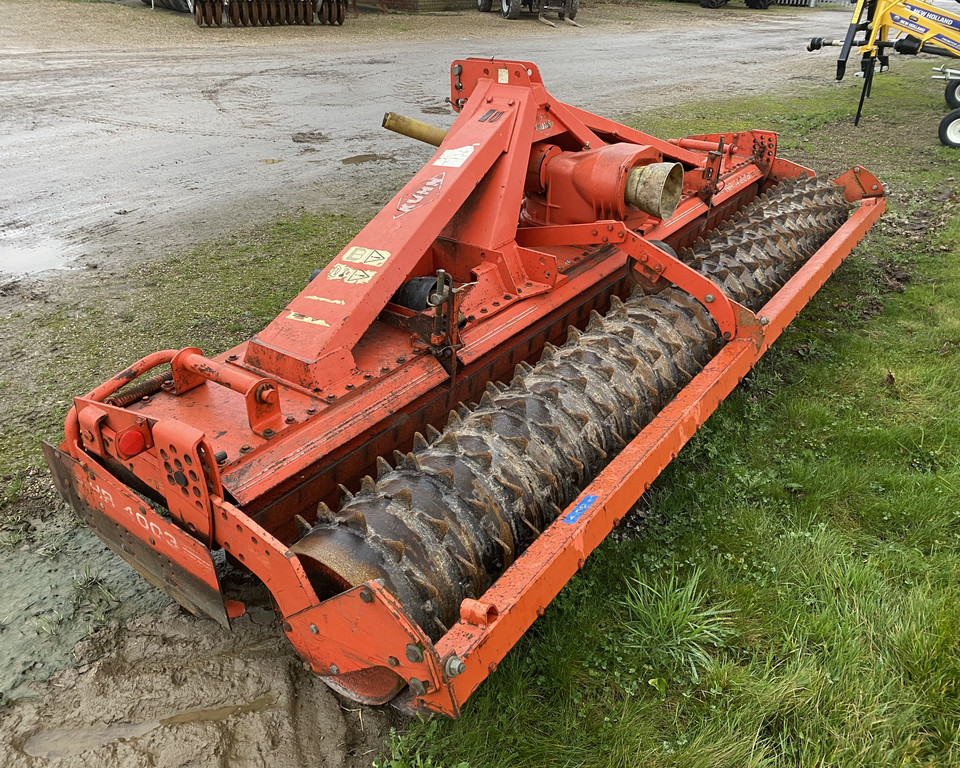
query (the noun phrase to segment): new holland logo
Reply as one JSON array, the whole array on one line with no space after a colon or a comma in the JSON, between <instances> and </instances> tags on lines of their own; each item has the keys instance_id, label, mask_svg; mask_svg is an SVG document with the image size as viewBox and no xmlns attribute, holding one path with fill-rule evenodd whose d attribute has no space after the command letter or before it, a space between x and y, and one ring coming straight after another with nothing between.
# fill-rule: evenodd
<instances>
[{"instance_id":1,"label":"new holland logo","mask_svg":"<svg viewBox=\"0 0 960 768\"><path fill-rule=\"evenodd\" d=\"M414 192L397 205L397 209L398 213L394 216L395 219L401 216L411 212L424 205L438 198L440 193L445 176L445 171L432 177L425 182Z\"/></svg>"}]
</instances>

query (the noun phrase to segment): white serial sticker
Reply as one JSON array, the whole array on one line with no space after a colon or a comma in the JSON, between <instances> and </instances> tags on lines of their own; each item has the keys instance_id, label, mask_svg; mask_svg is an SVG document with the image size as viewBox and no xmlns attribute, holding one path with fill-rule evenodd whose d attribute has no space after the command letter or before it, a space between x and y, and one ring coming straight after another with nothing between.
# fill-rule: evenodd
<instances>
[{"instance_id":1,"label":"white serial sticker","mask_svg":"<svg viewBox=\"0 0 960 768\"><path fill-rule=\"evenodd\" d=\"M508 70L505 68L498 68L498 83L508 83L509 79Z\"/></svg>"},{"instance_id":2,"label":"white serial sticker","mask_svg":"<svg viewBox=\"0 0 960 768\"><path fill-rule=\"evenodd\" d=\"M291 310L286 319L289 319L325 327L329 327L329 324L325 321L321 319L317 319Z\"/></svg>"},{"instance_id":3,"label":"white serial sticker","mask_svg":"<svg viewBox=\"0 0 960 768\"><path fill-rule=\"evenodd\" d=\"M378 267L383 265L391 255L389 252L383 250L360 247L352 247L341 257L341 261L345 262L361 264L369 266Z\"/></svg>"},{"instance_id":4,"label":"white serial sticker","mask_svg":"<svg viewBox=\"0 0 960 768\"><path fill-rule=\"evenodd\" d=\"M356 269L340 264L335 264L327 275L327 279L332 280L339 280L349 284L362 284L367 283L377 274L372 270Z\"/></svg>"},{"instance_id":5,"label":"white serial sticker","mask_svg":"<svg viewBox=\"0 0 960 768\"><path fill-rule=\"evenodd\" d=\"M434 166L453 167L461 167L474 151L475 147L472 145L468 145L459 148L446 150L441 155L433 164Z\"/></svg>"}]
</instances>

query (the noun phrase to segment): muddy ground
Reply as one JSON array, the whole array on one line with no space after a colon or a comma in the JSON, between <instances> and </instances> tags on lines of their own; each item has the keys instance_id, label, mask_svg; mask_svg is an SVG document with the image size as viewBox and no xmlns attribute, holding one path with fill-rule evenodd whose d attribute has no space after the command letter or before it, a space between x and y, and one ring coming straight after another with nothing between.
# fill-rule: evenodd
<instances>
[{"instance_id":1,"label":"muddy ground","mask_svg":"<svg viewBox=\"0 0 960 768\"><path fill-rule=\"evenodd\" d=\"M846 10L775 9L763 15L735 6L710 15L680 4L581 4L580 27L544 28L531 17L515 23L471 12L420 17L366 13L341 28L197 29L188 18L130 3L0 0L0 317L10 321L0 347L0 431L28 434L28 452L4 457L0 504L0 568L4 599L0 612L0 697L0 764L7 766L358 766L371 764L397 715L344 702L301 668L267 609L255 608L237 622L233 634L187 615L143 581L74 521L54 491L34 447L39 439L59 440L48 415L61 419L65 404L37 372L55 370L61 349L31 343L31 319L61 307L122 300L139 264L301 209L369 214L428 157L423 147L379 129L382 112L392 109L448 126L454 119L444 104L450 60L469 55L497 55L535 60L556 97L610 116L641 112L646 107L796 86L828 78L830 67L801 50L811 30L839 36L848 19Z\"/></svg>"},{"instance_id":2,"label":"muddy ground","mask_svg":"<svg viewBox=\"0 0 960 768\"><path fill-rule=\"evenodd\" d=\"M444 101L449 95L448 69L455 58L492 55L535 61L554 96L604 114L619 115L679 101L722 99L724 94L788 88L823 79L825 55L806 55L802 49L812 30L840 33L846 20L841 10L777 8L761 14L733 4L718 14L704 14L685 4L584 4L576 27L547 28L532 15L514 22L474 11L431 16L365 13L340 28L314 27L198 29L188 17L141 6L49 0L3 0L0 6L0 152L4 182L0 190L0 271L8 274L95 263L105 268L174 251L295 207L377 206L429 156L424 147L380 128L383 112L396 111L449 127L454 117Z\"/></svg>"}]
</instances>

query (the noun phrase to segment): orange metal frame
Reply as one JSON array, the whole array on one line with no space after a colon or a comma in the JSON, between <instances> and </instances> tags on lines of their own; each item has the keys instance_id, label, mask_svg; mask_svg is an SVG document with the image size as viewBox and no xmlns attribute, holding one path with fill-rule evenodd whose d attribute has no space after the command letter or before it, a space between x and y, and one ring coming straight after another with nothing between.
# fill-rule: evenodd
<instances>
[{"instance_id":1,"label":"orange metal frame","mask_svg":"<svg viewBox=\"0 0 960 768\"><path fill-rule=\"evenodd\" d=\"M684 245L778 179L810 173L775 156L776 134L757 132L691 137L671 144L551 100L532 64L468 59L451 67L452 101L462 113L432 161L260 335L212 361L193 348L150 355L74 403L61 447L44 446L60 491L108 544L149 579L189 608L228 625L243 607L224 599L211 550L220 549L263 581L276 601L286 635L311 668L360 698L395 679L410 684L413 708L457 717L463 704L601 541L805 304L886 208L877 179L859 166L838 179L859 210L756 316L727 298L714 284L648 241ZM405 445L425 423L441 423L449 407L507 372L607 301L631 269L642 281L675 283L708 306L728 344L480 599L463 602L460 622L434 644L382 585L372 581L331 597L316 593L299 559L289 551L294 515L314 519L316 505L342 482L351 483L388 448ZM684 200L667 223L621 206L604 183L586 191L565 213L545 204L537 163L558 153L584 154L615 178L629 162L675 159L685 166ZM403 330L408 319L389 299L409 276L431 274L440 265L460 284L474 281L458 307L468 321L458 334L459 349L429 349L431 336ZM123 408L106 400L163 362L172 364L172 374L159 391ZM540 221L518 221L525 195L535 202L522 210L545 210ZM381 322L388 313L400 317L401 328Z\"/></svg>"}]
</instances>

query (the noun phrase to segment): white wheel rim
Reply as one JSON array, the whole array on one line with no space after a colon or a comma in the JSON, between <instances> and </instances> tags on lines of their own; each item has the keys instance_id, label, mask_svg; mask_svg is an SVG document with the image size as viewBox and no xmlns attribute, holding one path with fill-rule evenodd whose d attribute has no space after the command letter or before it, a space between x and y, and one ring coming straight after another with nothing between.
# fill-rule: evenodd
<instances>
[{"instance_id":1,"label":"white wheel rim","mask_svg":"<svg viewBox=\"0 0 960 768\"><path fill-rule=\"evenodd\" d=\"M507 14L509 10L509 1L511 0L501 0L502 13Z\"/></svg>"},{"instance_id":2,"label":"white wheel rim","mask_svg":"<svg viewBox=\"0 0 960 768\"><path fill-rule=\"evenodd\" d=\"M955 101L960 101L960 80L951 83L952 89L952 95Z\"/></svg>"},{"instance_id":3,"label":"white wheel rim","mask_svg":"<svg viewBox=\"0 0 960 768\"><path fill-rule=\"evenodd\" d=\"M960 146L960 116L947 125L946 134L947 138L954 146Z\"/></svg>"}]
</instances>

